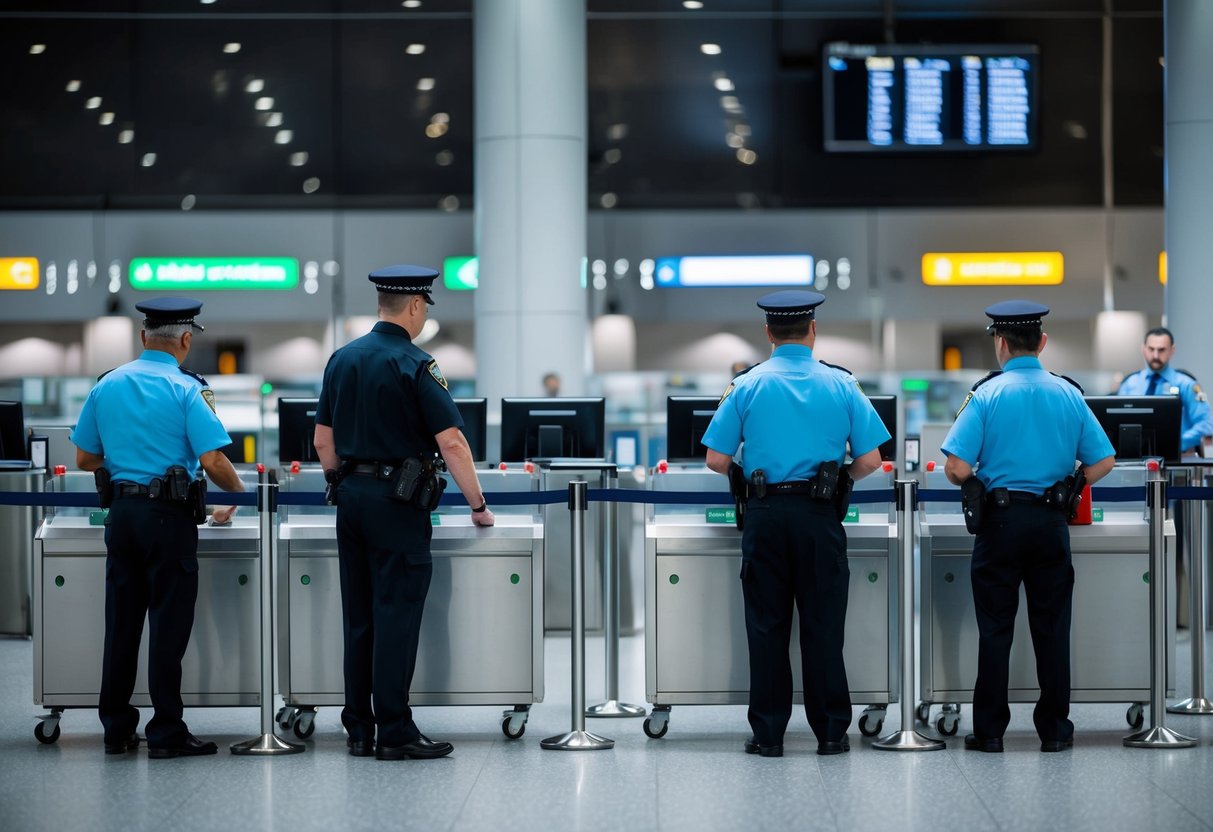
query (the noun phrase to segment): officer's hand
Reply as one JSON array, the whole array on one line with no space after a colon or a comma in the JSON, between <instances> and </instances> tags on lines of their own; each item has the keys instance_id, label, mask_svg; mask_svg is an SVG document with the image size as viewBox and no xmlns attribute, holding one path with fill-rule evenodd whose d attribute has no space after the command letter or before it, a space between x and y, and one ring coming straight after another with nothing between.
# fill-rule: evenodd
<instances>
[{"instance_id":1,"label":"officer's hand","mask_svg":"<svg viewBox=\"0 0 1213 832\"><path fill-rule=\"evenodd\" d=\"M232 517L236 511L237 506L216 506L213 511L211 518L212 525L224 525L230 523Z\"/></svg>"},{"instance_id":2,"label":"officer's hand","mask_svg":"<svg viewBox=\"0 0 1213 832\"><path fill-rule=\"evenodd\" d=\"M475 525L486 527L493 526L495 521L492 511L486 507L484 511L478 513L474 512L471 515L472 520Z\"/></svg>"}]
</instances>

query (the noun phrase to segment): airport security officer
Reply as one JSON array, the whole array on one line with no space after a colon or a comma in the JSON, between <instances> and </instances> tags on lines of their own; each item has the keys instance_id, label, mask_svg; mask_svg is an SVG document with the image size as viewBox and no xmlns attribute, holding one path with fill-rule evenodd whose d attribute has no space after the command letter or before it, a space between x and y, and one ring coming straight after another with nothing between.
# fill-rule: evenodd
<instances>
[{"instance_id":1,"label":"airport security officer","mask_svg":"<svg viewBox=\"0 0 1213 832\"><path fill-rule=\"evenodd\" d=\"M782 756L784 734L792 712L793 686L788 655L794 602L799 613L805 710L822 756L850 750L846 735L852 716L843 653L849 578L846 541L838 500L819 487L843 462L850 446L852 480L860 479L880 467L879 446L891 437L851 373L813 360L816 331L815 310L826 298L812 291L784 290L765 295L757 304L766 314L766 332L773 349L770 359L737 376L727 389L703 438L710 469L728 475L738 448L744 443L741 472L749 483L745 505L741 575L750 666L749 721L754 734L743 750L764 756Z\"/></svg>"},{"instance_id":2,"label":"airport security officer","mask_svg":"<svg viewBox=\"0 0 1213 832\"><path fill-rule=\"evenodd\" d=\"M1160 395L1177 395L1182 403L1181 439L1180 444L1181 454L1199 454L1204 436L1213 436L1213 426L1208 399L1193 376L1185 371L1172 368L1170 363L1175 351L1174 338L1169 329L1159 327L1150 330L1146 335L1142 350L1146 363L1146 368L1126 377L1118 389L1118 395L1127 396Z\"/></svg>"},{"instance_id":3,"label":"airport security officer","mask_svg":"<svg viewBox=\"0 0 1213 832\"><path fill-rule=\"evenodd\" d=\"M368 275L378 292L378 321L371 332L334 352L327 365L317 410L314 443L328 480L337 482L337 532L345 646L345 706L341 715L351 756L375 756L380 760L429 759L445 756L453 750L451 743L430 741L414 724L408 693L415 667L422 613L432 574L430 509L418 503L418 496L406 502L397 495L399 485L405 492L419 461L428 465L418 484L418 494L430 478L428 464L441 456L471 508L471 521L478 526L493 526L494 518L485 501L459 415L437 363L413 343L425 324L435 270L414 266L391 266Z\"/></svg>"},{"instance_id":4,"label":"airport security officer","mask_svg":"<svg viewBox=\"0 0 1213 832\"><path fill-rule=\"evenodd\" d=\"M1024 584L1040 689L1034 720L1043 752L1062 751L1072 746L1073 724L1069 719L1071 609L1074 578L1067 521L1069 508L1044 498L1048 489L1074 476L1076 460L1082 464L1087 483L1094 483L1113 469L1113 448L1074 381L1045 371L1038 357L1048 341L1041 324L1049 308L1029 301L1004 301L986 309L1000 370L983 378L972 388L943 444L946 477L981 501L982 520L971 557L971 579L979 636L979 659L973 706L974 733L965 737L965 748L1000 753L1010 716L1008 701L1009 658L1019 600L1019 585ZM975 475L986 490L963 485Z\"/></svg>"},{"instance_id":5,"label":"airport security officer","mask_svg":"<svg viewBox=\"0 0 1213 832\"><path fill-rule=\"evenodd\" d=\"M201 303L187 298L162 298L135 304L146 316L141 334L144 350L139 358L104 374L88 395L71 438L77 449L77 466L86 471L104 470L98 488L108 474L112 499L105 530L107 553L104 657L99 704L106 754L123 754L137 748L139 711L129 704L137 676L137 661L145 616L149 625L148 685L155 714L144 728L150 757L161 758L215 754L217 745L194 738L182 718L181 663L190 638L198 589L197 528L193 505L169 484L171 467L178 466L176 484L193 479L200 464L217 486L230 492L244 489L229 459L219 450L232 441L215 413L214 396L204 379L180 366L190 351ZM215 508L214 522L227 523L235 507Z\"/></svg>"}]
</instances>

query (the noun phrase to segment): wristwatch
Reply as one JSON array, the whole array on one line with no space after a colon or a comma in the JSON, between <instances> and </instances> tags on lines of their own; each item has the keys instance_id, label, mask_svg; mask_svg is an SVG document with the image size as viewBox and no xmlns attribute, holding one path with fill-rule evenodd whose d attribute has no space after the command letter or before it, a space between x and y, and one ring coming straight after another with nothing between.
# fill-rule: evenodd
<instances>
[{"instance_id":1,"label":"wristwatch","mask_svg":"<svg viewBox=\"0 0 1213 832\"><path fill-rule=\"evenodd\" d=\"M484 513L487 509L487 500L483 500L480 507L471 509L472 513Z\"/></svg>"}]
</instances>

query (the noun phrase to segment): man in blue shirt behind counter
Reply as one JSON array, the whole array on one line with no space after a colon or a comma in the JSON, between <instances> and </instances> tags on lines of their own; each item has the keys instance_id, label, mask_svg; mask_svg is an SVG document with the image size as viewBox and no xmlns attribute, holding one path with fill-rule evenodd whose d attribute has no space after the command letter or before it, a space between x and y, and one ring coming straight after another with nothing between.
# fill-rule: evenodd
<instances>
[{"instance_id":1,"label":"man in blue shirt behind counter","mask_svg":"<svg viewBox=\"0 0 1213 832\"><path fill-rule=\"evenodd\" d=\"M1188 372L1171 367L1170 363L1175 351L1174 338L1170 331L1162 326L1147 331L1142 350L1147 367L1126 377L1116 393L1121 396L1172 395L1180 397L1182 408L1180 454L1200 453L1203 437L1213 435L1213 426L1208 399L1194 377Z\"/></svg>"},{"instance_id":2,"label":"man in blue shirt behind counter","mask_svg":"<svg viewBox=\"0 0 1213 832\"><path fill-rule=\"evenodd\" d=\"M1008 701L1009 659L1019 599L1019 584L1024 584L1040 690L1033 718L1044 752L1062 751L1072 746L1073 724L1068 718L1070 689L1070 627L1074 576L1067 519L1069 502L1057 500L1058 484L1074 477L1076 460L1082 463L1087 483L1095 483L1114 466L1113 449L1074 381L1045 371L1038 357L1047 342L1041 323L1049 308L1029 301L1004 301L986 309L999 367L973 386L943 444L946 477L970 493L966 481L975 476L980 483L977 512L984 513L971 557L971 579L979 636L978 673L974 689L972 734L965 737L965 749L1000 753L1010 716Z\"/></svg>"},{"instance_id":3,"label":"man in blue shirt behind counter","mask_svg":"<svg viewBox=\"0 0 1213 832\"><path fill-rule=\"evenodd\" d=\"M786 290L765 295L757 304L766 312L766 334L774 349L770 359L739 374L727 388L704 438L708 467L735 480L744 474L747 493L739 498L744 514L741 575L750 666L749 721L754 734L743 750L766 757L782 756L784 734L791 716L793 689L789 653L793 603L799 613L805 711L822 756L849 751L846 734L852 716L843 652L849 578L845 532L841 522L846 506L835 485L848 449L855 461L848 467L852 481L861 479L880 467L879 446L891 437L851 373L813 359L816 334L815 310L826 298L817 292ZM744 442L741 470L732 458Z\"/></svg>"}]
</instances>

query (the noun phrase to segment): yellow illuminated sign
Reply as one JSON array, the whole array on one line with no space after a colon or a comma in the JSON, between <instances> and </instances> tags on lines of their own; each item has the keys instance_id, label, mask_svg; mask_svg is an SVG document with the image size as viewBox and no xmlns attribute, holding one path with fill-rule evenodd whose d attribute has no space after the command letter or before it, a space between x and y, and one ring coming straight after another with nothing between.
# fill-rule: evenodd
<instances>
[{"instance_id":1,"label":"yellow illuminated sign","mask_svg":"<svg viewBox=\"0 0 1213 832\"><path fill-rule=\"evenodd\" d=\"M14 258L0 258L0 290L32 290L37 288L39 284L39 263L36 257L16 257Z\"/></svg>"},{"instance_id":2,"label":"yellow illuminated sign","mask_svg":"<svg viewBox=\"0 0 1213 832\"><path fill-rule=\"evenodd\" d=\"M1158 268L1159 280L1162 285L1167 285L1167 256L1165 250L1159 253L1159 264Z\"/></svg>"},{"instance_id":3,"label":"yellow illuminated sign","mask_svg":"<svg viewBox=\"0 0 1213 832\"><path fill-rule=\"evenodd\" d=\"M924 284L939 286L970 285L1057 285L1064 281L1064 259L1061 252L963 252L959 253L925 253L922 258L922 279Z\"/></svg>"}]
</instances>

